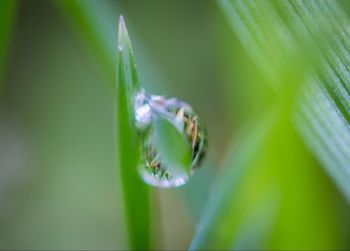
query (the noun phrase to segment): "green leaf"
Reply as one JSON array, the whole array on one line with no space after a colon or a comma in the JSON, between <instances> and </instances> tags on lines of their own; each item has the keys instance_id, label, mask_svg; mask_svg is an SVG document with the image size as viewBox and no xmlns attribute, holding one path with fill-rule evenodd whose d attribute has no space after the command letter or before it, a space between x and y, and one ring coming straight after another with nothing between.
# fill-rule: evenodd
<instances>
[{"instance_id":1,"label":"green leaf","mask_svg":"<svg viewBox=\"0 0 350 251\"><path fill-rule=\"evenodd\" d=\"M350 23L348 19L334 1L329 2L318 1L320 2L303 3L301 2L294 7L302 25L315 34L319 28L312 20L315 17L325 22L332 38L332 43L321 51L323 58L323 67L316 74L311 76L299 100L299 105L296 110L295 116L297 125L300 132L303 136L310 149L323 164L326 171L330 175L341 190L350 203L350 113L350 98L349 94L350 86L349 76L350 52L350 36L347 30ZM302 10L307 7L310 11Z\"/></svg>"},{"instance_id":2,"label":"green leaf","mask_svg":"<svg viewBox=\"0 0 350 251\"><path fill-rule=\"evenodd\" d=\"M177 173L185 173L189 174L190 170L191 158L191 148L189 143L181 132L175 128L173 124L164 118L160 118L155 122L154 129L154 134L156 141L156 146L161 157L165 164L167 168Z\"/></svg>"},{"instance_id":3,"label":"green leaf","mask_svg":"<svg viewBox=\"0 0 350 251\"><path fill-rule=\"evenodd\" d=\"M261 113L262 117L254 116L250 126L244 127L244 131L234 139L221 173L215 184L189 250L198 250L257 249L265 250L276 249L280 250L291 249L322 249L343 248L340 223L344 219L337 214L338 210L335 206L338 201L331 183L327 180L322 171L309 155L292 124L288 119L284 110L279 111L275 110L269 113Z\"/></svg>"},{"instance_id":4,"label":"green leaf","mask_svg":"<svg viewBox=\"0 0 350 251\"><path fill-rule=\"evenodd\" d=\"M120 16L119 25L117 63L117 119L118 123L117 128L117 143L118 149L117 153L118 157L125 203L125 212L127 216L127 221L129 229L130 244L132 249L150 249L150 236L151 232L149 188L141 180L137 170L140 157L140 146L138 134L135 126L134 115L134 99L135 93L139 91L140 86L132 48L124 21Z\"/></svg>"},{"instance_id":5,"label":"green leaf","mask_svg":"<svg viewBox=\"0 0 350 251\"><path fill-rule=\"evenodd\" d=\"M274 226L280 206L279 195L275 191L271 190L272 191L267 191L261 195L261 199L256 201L252 206L247 213L245 218L242 221L237 227L237 232L234 239L232 243L232 250L260 250L265 248L268 244L268 240L271 234L271 230Z\"/></svg>"},{"instance_id":6,"label":"green leaf","mask_svg":"<svg viewBox=\"0 0 350 251\"><path fill-rule=\"evenodd\" d=\"M189 250L230 249L233 245L234 233L237 226L237 222L235 222L235 217L234 208L237 203L237 198L240 194L240 188L243 178L246 177L249 170L247 167L251 166L254 161L252 157L257 155L262 150L267 139L276 123L276 114L273 112L266 114L256 122L246 127L236 138L232 143L224 165L225 168L218 179L210 197L195 235L190 246Z\"/></svg>"},{"instance_id":7,"label":"green leaf","mask_svg":"<svg viewBox=\"0 0 350 251\"><path fill-rule=\"evenodd\" d=\"M335 1L262 1L240 0L221 0L219 5L239 39L276 91L278 99L272 101L281 109L281 113L262 137L255 139L248 135L236 152L229 152L222 175L217 182L191 245L191 249L229 249L233 248L264 249L344 249L345 238L341 235L345 217L338 214L339 197L334 188L318 165L314 162L304 144L308 146L325 168L344 194L349 198L349 158L350 154L349 109L349 67L348 33L344 15L337 7ZM310 58L311 67L306 63L306 71L301 79L298 75L305 67L295 67L298 57L301 62ZM295 52L300 56L304 52L306 56L289 57ZM311 53L305 50L313 45ZM297 136L302 135L303 141ZM256 228L251 227L256 223Z\"/></svg>"},{"instance_id":8,"label":"green leaf","mask_svg":"<svg viewBox=\"0 0 350 251\"><path fill-rule=\"evenodd\" d=\"M135 249L149 249L151 245L151 220L149 187L143 183L136 168L139 163L139 141L134 121L133 100L135 92L139 90L140 86L132 48L124 22L121 17L119 24L117 63L117 74L115 77L115 61L114 46L109 43L115 39L109 37L109 33L106 24L107 24L106 15L110 14L110 8L106 1L76 0L60 0L55 2L64 12L67 16L69 21L73 24L81 37L93 53L99 64L108 82L112 84L117 77L116 91L117 111L117 153L118 167L120 170L126 218L129 235L130 244L130 248ZM139 209L141 205L142 210Z\"/></svg>"},{"instance_id":9,"label":"green leaf","mask_svg":"<svg viewBox=\"0 0 350 251\"><path fill-rule=\"evenodd\" d=\"M2 83L5 77L6 68L7 68L6 60L9 53L10 44L13 26L15 18L17 6L17 1L15 0L2 0L4 1L0 1L0 93L2 88Z\"/></svg>"},{"instance_id":10,"label":"green leaf","mask_svg":"<svg viewBox=\"0 0 350 251\"><path fill-rule=\"evenodd\" d=\"M271 54L282 54L277 48L293 48L297 45L301 47L306 44L312 44L318 54L320 62L315 67L315 72L310 74L302 92L297 92L298 104L294 106L295 112L294 116L297 127L310 149L321 162L326 170L334 180L348 200L350 201L350 173L349 162L350 150L349 146L350 140L350 83L349 79L350 73L349 65L350 61L350 35L347 28L350 23L347 17L340 9L335 1L239 1L221 0L220 4L232 27L246 47L247 51L253 58L264 73L266 78L273 84L281 73L278 69L278 65L283 63L283 60L271 60ZM273 40L274 44L266 43L266 37ZM294 85L300 84L294 81Z\"/></svg>"}]
</instances>

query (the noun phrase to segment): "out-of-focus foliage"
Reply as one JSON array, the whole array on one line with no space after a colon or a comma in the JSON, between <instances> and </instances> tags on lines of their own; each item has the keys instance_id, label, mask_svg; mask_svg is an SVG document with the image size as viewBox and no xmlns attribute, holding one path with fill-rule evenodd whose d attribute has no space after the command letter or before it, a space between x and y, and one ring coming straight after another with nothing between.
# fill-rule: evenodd
<instances>
[{"instance_id":1,"label":"out-of-focus foliage","mask_svg":"<svg viewBox=\"0 0 350 251\"><path fill-rule=\"evenodd\" d=\"M344 25L348 22L335 2L317 1L281 1L277 2L263 1L239 1L221 0L220 4L230 23L248 52L256 61L266 77L277 89L277 94L283 98L276 105L283 109L283 121L291 120L295 114L297 127L310 149L314 152L335 182L347 197L349 193L348 158L350 153L347 148L349 134L347 116L348 94L346 77L348 73L346 67L348 59L343 53L350 53L346 45L348 41ZM248 184L261 187L254 192L251 204L246 208L244 203L237 199L232 200L233 196L248 198L250 194L243 184L239 187L226 185L215 190L213 201L209 203L207 212L203 215L203 222L192 245L193 249L212 248L230 249L235 247L251 249L257 248L298 249L343 248L347 241L341 237L342 227L338 227L343 219L337 217L337 208L333 206L326 208L323 203L328 200L331 204L335 197L324 192L325 185L313 184L313 180L306 180L311 170L313 178L317 177L319 170L311 169L312 164L308 162L301 143L294 143L298 135L294 133L291 125L287 122L282 128L275 127L269 141L278 135L276 148L273 142L267 141L264 151L272 147L273 155L258 164L261 173L258 181L253 178L260 172L254 170ZM244 232L245 240L257 238L264 241L257 244L253 241L247 241L242 246L240 238L240 228L246 229L252 222L248 220L250 209L261 210L260 217L254 219L258 222L271 218L266 214L266 207L256 205L264 196L264 189L269 188L273 183L276 187L272 191L279 194L285 194L279 200L281 207L277 212L271 201L269 212L275 212L270 228L270 236L261 237L256 235L266 234L266 230ZM275 166L282 170L273 171L277 176L270 180L273 176L265 176L268 171L264 170L264 164L270 170ZM317 227L320 215L327 215L328 221ZM237 169L234 163L228 163L226 169ZM246 212L248 216L236 215L235 210ZM291 184L287 186L283 177L286 173ZM223 179L220 183L231 184L231 180ZM318 193L323 194L322 200L316 200ZM319 215L315 214L321 207L324 211ZM274 196L267 193L265 201ZM247 225L240 226L237 222L243 221ZM250 164L246 164L245 169L251 170ZM323 227L328 231L316 231ZM243 183L244 177L236 178ZM264 157L269 156L268 152L263 152ZM304 226L298 230L295 225ZM298 57L289 57L295 53ZM317 192L313 195L310 191ZM239 189L240 194L236 195Z\"/></svg>"},{"instance_id":2,"label":"out-of-focus foliage","mask_svg":"<svg viewBox=\"0 0 350 251\"><path fill-rule=\"evenodd\" d=\"M116 32L117 28L111 24L109 20L112 14L110 8L111 4L105 1L98 1L100 2L77 0L71 1L67 0L59 1L60 0L54 2L64 13L79 35L87 45L89 49L98 61L99 66L104 73L105 76L112 86L115 80L115 62L116 58L113 52L116 48L115 44L116 42L116 33L113 37L113 31Z\"/></svg>"},{"instance_id":3,"label":"out-of-focus foliage","mask_svg":"<svg viewBox=\"0 0 350 251\"><path fill-rule=\"evenodd\" d=\"M142 1L130 0L110 1L108 0L30 1L18 1L18 23L3 20L14 20L10 10L0 17L0 39L16 27L12 43L0 49L11 56L0 70L5 72L0 115L0 249L124 249L129 248L190 249L348 249L350 244L347 235L350 224L347 199L349 194L348 169L349 164L348 87L348 14L350 9L347 1L342 1L343 12L336 1L213 1L161 0ZM135 53L141 84L151 93L177 97L192 105L207 125L209 149L203 166L184 187L175 189L150 189L150 198L143 192L137 193L139 185L144 186L135 170L124 169L124 176L117 172L115 160L135 163L137 156L131 153L127 135L132 129L125 116L115 116L115 72L117 49L117 24L120 13L126 18ZM116 137L115 122L122 128L118 153L113 143ZM126 197L122 199L121 186Z\"/></svg>"},{"instance_id":4,"label":"out-of-focus foliage","mask_svg":"<svg viewBox=\"0 0 350 251\"><path fill-rule=\"evenodd\" d=\"M349 181L350 170L348 165L350 153L348 148L350 131L348 129L349 105L350 107L348 72L347 66L350 61L348 55L350 51L349 35L346 29L349 22L335 2L323 1L286 1L276 2L264 1L260 2L248 1L225 1L221 1L222 9L227 15L232 26L242 40L250 54L256 59L258 64L272 84L278 85L283 89L287 89L289 98L294 92L300 101L299 108L296 112L299 128L306 139L311 149L319 158L348 198L350 193ZM290 92L291 88L298 87L300 82L307 82L304 91ZM310 71L296 71L294 65L301 65ZM297 56L291 60L287 55L294 54L297 50ZM305 61L309 61L313 68L305 66ZM288 79L283 75L288 72ZM332 139L338 141L331 143ZM281 66L287 68L281 70ZM305 75L306 79L300 77Z\"/></svg>"},{"instance_id":5,"label":"out-of-focus foliage","mask_svg":"<svg viewBox=\"0 0 350 251\"><path fill-rule=\"evenodd\" d=\"M341 235L343 218L339 216L336 204L339 203L339 198L334 196L335 190L311 157L286 116L285 110L263 114L263 118L256 121L257 115L254 120L254 125L246 126L242 136L236 139L224 165L224 169L214 188L192 244L191 249L265 249L310 249L343 247L345 241ZM328 220L319 221L323 217Z\"/></svg>"},{"instance_id":6,"label":"out-of-focus foliage","mask_svg":"<svg viewBox=\"0 0 350 251\"><path fill-rule=\"evenodd\" d=\"M7 66L6 60L9 53L11 47L9 47L11 39L12 31L14 24L15 20L16 10L17 1L15 0L5 0L0 2L0 92L2 87L2 82L4 78L4 74L7 68L6 66Z\"/></svg>"}]
</instances>

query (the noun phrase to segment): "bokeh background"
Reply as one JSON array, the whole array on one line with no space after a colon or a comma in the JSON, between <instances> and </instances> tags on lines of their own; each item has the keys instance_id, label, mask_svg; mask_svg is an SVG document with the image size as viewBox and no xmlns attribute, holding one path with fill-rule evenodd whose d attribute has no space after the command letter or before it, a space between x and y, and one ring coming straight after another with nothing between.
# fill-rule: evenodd
<instances>
[{"instance_id":1,"label":"bokeh background","mask_svg":"<svg viewBox=\"0 0 350 251\"><path fill-rule=\"evenodd\" d=\"M65 1L15 1L15 11L7 52L0 92L0 249L127 249L128 245L125 217L115 153L115 105L109 62L102 63L107 53L112 63L115 59L118 17L121 13L125 18L134 49L142 84L152 93L178 97L191 104L204 120L208 129L209 146L207 155L202 167L186 186L176 189L152 190L156 210L154 214L157 221L153 237L158 249L186 249L190 244L214 183L238 130L252 115L274 99L275 92L262 76L238 39L215 1L156 0L146 1L127 0L113 1L82 1L94 18L90 20L106 44L102 51L91 45L95 38L88 32L80 29L79 22L70 16ZM331 225L341 233L336 240L332 239L322 247L346 247L349 234L349 208L337 188L305 147L298 141L304 163L312 163L306 178L322 188L316 191L317 201L315 208L307 207L311 215L319 211L317 220L329 222L324 226L320 223L316 228L322 228ZM297 213L284 216L292 221L301 215ZM295 193L302 197L304 192L302 184ZM349 3L339 2L346 12L349 8ZM327 239L328 231L317 235ZM294 225L296 232L306 226ZM249 186L256 186L253 179ZM288 184L288 178L281 183Z\"/></svg>"}]
</instances>

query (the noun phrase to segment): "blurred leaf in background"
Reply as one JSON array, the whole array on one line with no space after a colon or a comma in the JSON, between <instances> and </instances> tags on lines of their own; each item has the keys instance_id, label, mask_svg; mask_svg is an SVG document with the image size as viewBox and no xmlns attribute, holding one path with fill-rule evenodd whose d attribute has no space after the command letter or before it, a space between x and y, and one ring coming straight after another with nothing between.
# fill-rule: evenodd
<instances>
[{"instance_id":1,"label":"blurred leaf in background","mask_svg":"<svg viewBox=\"0 0 350 251\"><path fill-rule=\"evenodd\" d=\"M5 0L0 2L0 94L2 88L3 82L5 78L5 74L7 69L8 69L7 65L7 61L11 47L10 44L14 26L15 26L15 19L17 7L17 0Z\"/></svg>"},{"instance_id":2,"label":"blurred leaf in background","mask_svg":"<svg viewBox=\"0 0 350 251\"><path fill-rule=\"evenodd\" d=\"M21 1L20 5L17 32L12 44L14 53L9 66L10 73L4 91L4 104L2 108L2 120L7 120L17 129L16 133L25 144L22 155L29 155L25 162L21 162L20 170L11 180L12 187L6 191L6 200L2 200L1 207L0 241L2 249L109 249L127 246L127 242L116 183L118 177L114 165L113 129L114 104L109 88L103 88L105 79L94 66L81 48L70 35L70 31L52 2L45 1L31 2ZM5 172L8 168L1 166L1 178L6 178ZM12 155L15 162L21 155ZM9 167L12 167L14 162L10 162ZM8 129L4 134L9 134Z\"/></svg>"}]
</instances>

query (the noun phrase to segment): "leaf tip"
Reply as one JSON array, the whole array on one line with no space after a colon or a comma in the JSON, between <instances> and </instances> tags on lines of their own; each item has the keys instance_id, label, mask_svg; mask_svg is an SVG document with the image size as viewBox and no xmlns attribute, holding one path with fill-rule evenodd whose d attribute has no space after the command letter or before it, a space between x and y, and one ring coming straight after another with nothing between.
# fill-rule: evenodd
<instances>
[{"instance_id":1,"label":"leaf tip","mask_svg":"<svg viewBox=\"0 0 350 251\"><path fill-rule=\"evenodd\" d=\"M119 29L120 31L124 29L125 30L126 29L125 25L125 21L123 16L121 14L119 17Z\"/></svg>"},{"instance_id":2,"label":"leaf tip","mask_svg":"<svg viewBox=\"0 0 350 251\"><path fill-rule=\"evenodd\" d=\"M124 48L125 50L125 46L130 43L128 33L125 22L124 18L121 14L119 17L119 24L118 41L118 48L121 52Z\"/></svg>"}]
</instances>

